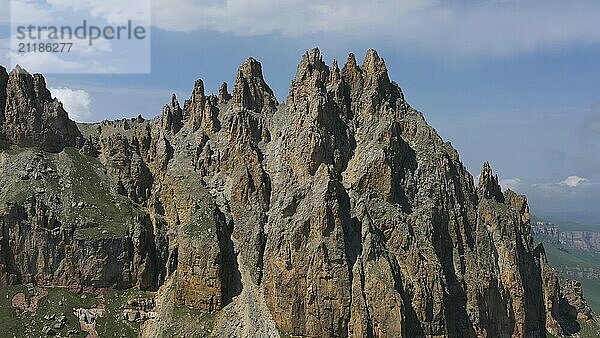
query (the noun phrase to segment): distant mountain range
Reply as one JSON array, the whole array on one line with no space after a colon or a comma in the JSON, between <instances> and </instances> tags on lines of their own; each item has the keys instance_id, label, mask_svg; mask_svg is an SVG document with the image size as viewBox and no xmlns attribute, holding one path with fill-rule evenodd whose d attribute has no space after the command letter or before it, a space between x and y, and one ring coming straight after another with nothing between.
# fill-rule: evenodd
<instances>
[{"instance_id":1,"label":"distant mountain range","mask_svg":"<svg viewBox=\"0 0 600 338\"><path fill-rule=\"evenodd\" d=\"M559 244L567 248L577 249L587 251L596 252L600 252L600 226L589 225L585 225L573 222L563 222L560 226L552 222L547 221L533 216L532 221L532 234L536 236L544 236L550 243Z\"/></svg>"}]
</instances>

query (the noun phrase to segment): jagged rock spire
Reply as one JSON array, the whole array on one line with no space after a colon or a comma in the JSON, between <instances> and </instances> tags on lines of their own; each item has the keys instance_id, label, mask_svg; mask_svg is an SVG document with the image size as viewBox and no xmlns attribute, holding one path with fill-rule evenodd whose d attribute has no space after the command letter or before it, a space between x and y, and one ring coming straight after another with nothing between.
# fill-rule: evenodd
<instances>
[{"instance_id":1,"label":"jagged rock spire","mask_svg":"<svg viewBox=\"0 0 600 338\"><path fill-rule=\"evenodd\" d=\"M164 106L162 114L162 123L163 129L176 133L182 128L183 124L182 122L183 118L183 112L175 94L172 94L171 103Z\"/></svg>"},{"instance_id":2,"label":"jagged rock spire","mask_svg":"<svg viewBox=\"0 0 600 338\"><path fill-rule=\"evenodd\" d=\"M487 161L484 162L482 170L479 178L478 191L480 198L491 199L495 200L502 203L504 202L504 196L501 190L498 179L497 175L494 175L490 165Z\"/></svg>"},{"instance_id":3,"label":"jagged rock spire","mask_svg":"<svg viewBox=\"0 0 600 338\"><path fill-rule=\"evenodd\" d=\"M187 122L191 124L194 131L200 128L202 119L202 113L207 100L205 94L204 83L201 79L195 80L194 88L191 95L190 99L185 102L184 107L184 111Z\"/></svg>"},{"instance_id":4,"label":"jagged rock spire","mask_svg":"<svg viewBox=\"0 0 600 338\"><path fill-rule=\"evenodd\" d=\"M5 86L6 90L2 90L6 97L0 99L6 101L4 112L4 122L2 127L7 143L23 147L32 147L36 146L48 151L59 151L68 146L75 146L81 135L75 123L70 120L61 103L53 98L46 85L44 77L39 74L32 75L18 65L10 74L4 85L5 71L0 76L0 86Z\"/></svg>"},{"instance_id":5,"label":"jagged rock spire","mask_svg":"<svg viewBox=\"0 0 600 338\"><path fill-rule=\"evenodd\" d=\"M221 127L217 117L218 113L218 109L215 107L218 99L215 95L210 96L206 96L204 86L204 82L198 78L195 83L193 92L189 100L186 101L184 105L184 113L187 123L191 124L193 132L202 127L205 131L216 131Z\"/></svg>"},{"instance_id":6,"label":"jagged rock spire","mask_svg":"<svg viewBox=\"0 0 600 338\"><path fill-rule=\"evenodd\" d=\"M387 68L383 59L379 57L378 53L374 49L369 49L366 54L363 63L362 67L365 84L366 88L371 86L376 87L382 92L386 92L390 90L390 80L388 74Z\"/></svg>"},{"instance_id":7,"label":"jagged rock spire","mask_svg":"<svg viewBox=\"0 0 600 338\"><path fill-rule=\"evenodd\" d=\"M292 102L301 98L309 96L320 91L325 91L326 85L329 80L330 75L330 70L323 60L319 48L314 48L304 54L297 68L296 76L292 82L289 95L290 97L288 101Z\"/></svg>"},{"instance_id":8,"label":"jagged rock spire","mask_svg":"<svg viewBox=\"0 0 600 338\"><path fill-rule=\"evenodd\" d=\"M233 103L233 109L237 110L241 110L245 109L257 112L261 112L265 109L270 110L274 109L278 104L273 92L263 78L261 63L253 58L249 58L239 68L232 97Z\"/></svg>"},{"instance_id":9,"label":"jagged rock spire","mask_svg":"<svg viewBox=\"0 0 600 338\"><path fill-rule=\"evenodd\" d=\"M224 103L230 100L231 98L231 96L228 91L228 86L226 82L223 82L220 87L219 89L219 93L218 98L219 102Z\"/></svg>"},{"instance_id":10,"label":"jagged rock spire","mask_svg":"<svg viewBox=\"0 0 600 338\"><path fill-rule=\"evenodd\" d=\"M17 74L30 75L30 74L27 70L23 68L22 68L18 63L12 71L11 72L11 76L13 73Z\"/></svg>"},{"instance_id":11,"label":"jagged rock spire","mask_svg":"<svg viewBox=\"0 0 600 338\"><path fill-rule=\"evenodd\" d=\"M339 68L337 60L334 59L332 63L331 71L329 81L331 83L336 83L340 81L341 79L341 72Z\"/></svg>"},{"instance_id":12,"label":"jagged rock spire","mask_svg":"<svg viewBox=\"0 0 600 338\"><path fill-rule=\"evenodd\" d=\"M350 53L342 70L342 75L343 77L351 87L357 87L362 88L362 71L357 64L356 58L354 53Z\"/></svg>"}]
</instances>

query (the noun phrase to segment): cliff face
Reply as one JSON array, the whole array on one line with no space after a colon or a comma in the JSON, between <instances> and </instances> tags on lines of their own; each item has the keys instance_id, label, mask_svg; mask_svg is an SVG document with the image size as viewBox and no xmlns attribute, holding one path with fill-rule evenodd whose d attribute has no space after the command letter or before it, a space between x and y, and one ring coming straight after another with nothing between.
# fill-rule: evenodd
<instances>
[{"instance_id":1,"label":"cliff face","mask_svg":"<svg viewBox=\"0 0 600 338\"><path fill-rule=\"evenodd\" d=\"M52 98L50 93L46 87L45 79L39 73L33 76L17 66L9 75L5 86L4 97L0 97L0 104L5 101L3 116L4 120L3 133L7 144L22 147L31 147L36 146L48 151L57 152L68 146L75 146L78 139L81 135L74 122L69 119L60 102ZM0 90L3 86L3 80L5 72L3 68L0 72Z\"/></svg>"},{"instance_id":2,"label":"cliff face","mask_svg":"<svg viewBox=\"0 0 600 338\"><path fill-rule=\"evenodd\" d=\"M558 226L548 222L537 222L537 224L532 226L533 234L539 236L543 236L543 239L551 243L560 245L570 249L574 249L586 251L600 252L600 233L592 231L570 230L562 231Z\"/></svg>"},{"instance_id":3,"label":"cliff face","mask_svg":"<svg viewBox=\"0 0 600 338\"><path fill-rule=\"evenodd\" d=\"M559 243L574 248L587 251L593 251L600 252L600 233L595 232L583 231L569 231L565 232L560 232Z\"/></svg>"},{"instance_id":4,"label":"cliff face","mask_svg":"<svg viewBox=\"0 0 600 338\"><path fill-rule=\"evenodd\" d=\"M335 62L330 68L315 48L302 57L285 104L279 104L265 80L260 63L251 58L241 66L231 96L223 85L218 95L206 95L200 79L182 108L174 95L156 120L133 119L78 126L74 132L68 120L50 131L50 137L12 137L8 143L21 146L41 146L58 154L26 150L0 153L0 167L13 185L2 185L3 214L0 247L0 282L49 281L58 284L106 285L160 289L159 318L147 324L142 335L157 336L168 326L169 310L179 305L217 313L214 336L279 337L279 332L312 337L395 337L404 336L499 337L544 337L547 329L557 331L575 320L569 316L558 317L570 297L561 296L558 280L530 236L530 217L526 198L510 191L502 192L489 164L484 164L477 188L452 146L443 140L405 100L401 88L389 78L384 60L370 49L360 66L352 53L341 70ZM57 189L43 174L27 170L27 163L40 156L56 167ZM24 110L7 102L3 130L23 129ZM64 166L62 158L93 168L98 185L77 174L77 166ZM62 106L48 102L46 93L39 107L54 107L55 118L62 121ZM59 133L70 136L54 147L47 141ZM8 102L17 102L12 91L7 90ZM19 171L34 177L22 181ZM41 94L23 91L35 99ZM21 140L39 140L34 145ZM12 191L27 191L16 197Z\"/></svg>"}]
</instances>

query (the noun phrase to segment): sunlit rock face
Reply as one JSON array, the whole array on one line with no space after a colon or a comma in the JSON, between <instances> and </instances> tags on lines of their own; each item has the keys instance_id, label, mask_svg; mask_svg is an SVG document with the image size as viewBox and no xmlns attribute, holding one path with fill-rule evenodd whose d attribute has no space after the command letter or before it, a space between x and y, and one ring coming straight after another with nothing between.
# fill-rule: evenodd
<instances>
[{"instance_id":1,"label":"sunlit rock face","mask_svg":"<svg viewBox=\"0 0 600 338\"><path fill-rule=\"evenodd\" d=\"M0 152L0 199L0 283L42 283L158 290L158 317L142 327L142 336L155 337L168 330L172 306L185 306L217 314L213 336L276 337L282 333L310 337L545 337L547 330L560 336L578 316L589 318L576 284L570 293L562 292L555 274L546 261L542 246L534 248L530 232L530 216L526 198L511 191L502 192L490 165L484 163L477 186L461 162L457 151L427 124L422 114L408 104L399 86L389 78L385 62L374 50L369 50L360 64L352 53L340 70L337 62L327 65L317 48L303 54L286 100L280 104L265 80L261 63L250 57L239 69L231 95L224 83L216 96L205 93L203 80L196 80L190 96L182 105L174 94L155 120L133 119L76 125L48 91L43 78L18 69L8 74L0 68L1 146L12 150ZM563 315L570 303L582 313Z\"/></svg>"}]
</instances>

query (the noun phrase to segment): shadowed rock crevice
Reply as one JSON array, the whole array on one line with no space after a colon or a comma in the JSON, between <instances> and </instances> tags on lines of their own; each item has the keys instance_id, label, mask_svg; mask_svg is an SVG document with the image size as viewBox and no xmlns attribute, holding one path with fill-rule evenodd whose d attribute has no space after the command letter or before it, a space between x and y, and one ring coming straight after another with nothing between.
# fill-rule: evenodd
<instances>
[{"instance_id":1,"label":"shadowed rock crevice","mask_svg":"<svg viewBox=\"0 0 600 338\"><path fill-rule=\"evenodd\" d=\"M223 293L222 291L223 306L225 306L232 302L233 298L239 295L242 290L241 276L237 260L237 254L235 251L233 242L231 239L233 225L227 223L225 216L219 209L216 210L217 220L217 232L219 239L220 246L222 254L222 264L223 268L221 272L221 279L223 282Z\"/></svg>"}]
</instances>

